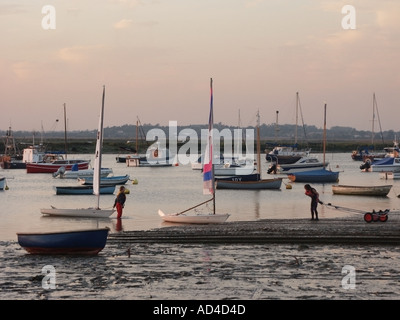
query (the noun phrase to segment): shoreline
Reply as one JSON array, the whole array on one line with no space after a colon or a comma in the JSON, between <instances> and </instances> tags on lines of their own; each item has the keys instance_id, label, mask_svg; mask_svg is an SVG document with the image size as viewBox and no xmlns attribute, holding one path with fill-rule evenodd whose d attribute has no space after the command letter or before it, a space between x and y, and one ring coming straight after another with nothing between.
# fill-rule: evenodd
<instances>
[{"instance_id":1,"label":"shoreline","mask_svg":"<svg viewBox=\"0 0 400 320\"><path fill-rule=\"evenodd\" d=\"M355 217L321 219L313 222L309 219L266 219L255 221L226 222L222 224L204 225L178 225L165 227L144 231L125 231L109 235L108 242L113 243L212 243L220 244L247 243L292 243L337 244L341 243L394 245L400 243L400 224L389 216L388 221L384 222L379 221L367 223L360 214Z\"/></svg>"}]
</instances>

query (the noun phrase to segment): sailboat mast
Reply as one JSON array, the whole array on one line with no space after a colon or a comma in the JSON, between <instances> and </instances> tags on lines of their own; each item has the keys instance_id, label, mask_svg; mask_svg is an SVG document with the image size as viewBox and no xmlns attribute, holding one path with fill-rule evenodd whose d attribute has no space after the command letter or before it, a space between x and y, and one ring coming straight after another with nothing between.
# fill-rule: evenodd
<instances>
[{"instance_id":1,"label":"sailboat mast","mask_svg":"<svg viewBox=\"0 0 400 320\"><path fill-rule=\"evenodd\" d=\"M295 145L297 144L298 130L298 114L299 98L299 94L300 93L296 92L296 118L295 135Z\"/></svg>"},{"instance_id":2,"label":"sailboat mast","mask_svg":"<svg viewBox=\"0 0 400 320\"><path fill-rule=\"evenodd\" d=\"M64 136L65 148L64 152L65 150L65 159L67 159L67 128L66 111L66 105L64 102Z\"/></svg>"},{"instance_id":3,"label":"sailboat mast","mask_svg":"<svg viewBox=\"0 0 400 320\"><path fill-rule=\"evenodd\" d=\"M373 106L372 123L372 129L371 133L372 131L371 144L373 147L374 143L374 131L375 115L375 93L373 93Z\"/></svg>"},{"instance_id":4,"label":"sailboat mast","mask_svg":"<svg viewBox=\"0 0 400 320\"><path fill-rule=\"evenodd\" d=\"M326 108L327 106L325 102L324 109L324 124L323 141L323 166L325 169L325 158L326 142Z\"/></svg>"},{"instance_id":5,"label":"sailboat mast","mask_svg":"<svg viewBox=\"0 0 400 320\"><path fill-rule=\"evenodd\" d=\"M260 120L259 109L257 112L257 170L260 177L261 179L261 159L260 142Z\"/></svg>"},{"instance_id":6,"label":"sailboat mast","mask_svg":"<svg viewBox=\"0 0 400 320\"><path fill-rule=\"evenodd\" d=\"M97 208L99 208L100 204L100 177L102 162L102 154L103 132L103 122L104 112L105 90L105 86L103 86L102 106L101 107L100 116L97 135L96 148L94 168L93 187L93 193L98 196L97 197Z\"/></svg>"},{"instance_id":7,"label":"sailboat mast","mask_svg":"<svg viewBox=\"0 0 400 320\"><path fill-rule=\"evenodd\" d=\"M138 144L138 134L139 122L137 119L136 126L136 153L139 153Z\"/></svg>"},{"instance_id":8,"label":"sailboat mast","mask_svg":"<svg viewBox=\"0 0 400 320\"><path fill-rule=\"evenodd\" d=\"M214 79L210 78L210 105L209 126L209 139L210 153L209 153L211 165L211 177L212 175L211 181L212 189L213 209L213 214L217 213L216 212L215 190L215 177L214 170L213 157L214 159L213 152L213 80Z\"/></svg>"}]
</instances>

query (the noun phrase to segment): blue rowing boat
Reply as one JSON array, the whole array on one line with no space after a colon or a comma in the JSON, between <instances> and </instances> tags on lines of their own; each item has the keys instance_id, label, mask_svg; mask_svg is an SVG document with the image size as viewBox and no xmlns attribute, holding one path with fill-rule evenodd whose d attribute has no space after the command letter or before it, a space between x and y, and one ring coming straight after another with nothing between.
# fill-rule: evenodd
<instances>
[{"instance_id":1,"label":"blue rowing boat","mask_svg":"<svg viewBox=\"0 0 400 320\"><path fill-rule=\"evenodd\" d=\"M110 228L104 228L80 230L40 233L17 233L18 241L19 245L31 254L39 254L56 255L60 254L65 255L97 255L105 246Z\"/></svg>"}]
</instances>

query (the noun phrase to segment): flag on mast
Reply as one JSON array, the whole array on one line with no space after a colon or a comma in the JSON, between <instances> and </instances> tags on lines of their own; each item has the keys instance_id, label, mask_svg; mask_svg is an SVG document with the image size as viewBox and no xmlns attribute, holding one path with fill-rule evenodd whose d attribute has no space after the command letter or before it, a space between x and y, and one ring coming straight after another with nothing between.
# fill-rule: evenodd
<instances>
[{"instance_id":1,"label":"flag on mast","mask_svg":"<svg viewBox=\"0 0 400 320\"><path fill-rule=\"evenodd\" d=\"M203 165L203 194L207 195L208 194L214 194L214 188L213 165L213 108L213 96L212 77L210 80L210 110L209 119L208 134Z\"/></svg>"}]
</instances>

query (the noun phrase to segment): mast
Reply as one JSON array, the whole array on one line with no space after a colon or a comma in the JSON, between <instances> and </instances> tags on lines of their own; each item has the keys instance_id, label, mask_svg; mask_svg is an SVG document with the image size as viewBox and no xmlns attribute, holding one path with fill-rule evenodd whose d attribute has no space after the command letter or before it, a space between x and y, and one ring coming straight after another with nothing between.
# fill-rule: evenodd
<instances>
[{"instance_id":1,"label":"mast","mask_svg":"<svg viewBox=\"0 0 400 320\"><path fill-rule=\"evenodd\" d=\"M279 129L278 118L279 112L280 111L276 110L276 116L275 131L275 142L277 142L277 140Z\"/></svg>"},{"instance_id":2,"label":"mast","mask_svg":"<svg viewBox=\"0 0 400 320\"><path fill-rule=\"evenodd\" d=\"M260 144L260 120L259 109L257 112L257 170L260 177L261 179L261 167Z\"/></svg>"},{"instance_id":3,"label":"mast","mask_svg":"<svg viewBox=\"0 0 400 320\"><path fill-rule=\"evenodd\" d=\"M326 108L327 104L325 102L324 109L324 123L323 140L323 167L325 170L325 158L326 142Z\"/></svg>"},{"instance_id":4,"label":"mast","mask_svg":"<svg viewBox=\"0 0 400 320\"><path fill-rule=\"evenodd\" d=\"M210 105L209 126L209 142L210 154L209 152L211 167L211 186L212 190L213 208L213 213L214 215L216 211L215 190L215 177L214 173L213 156L213 80L214 79L210 78Z\"/></svg>"},{"instance_id":5,"label":"mast","mask_svg":"<svg viewBox=\"0 0 400 320\"><path fill-rule=\"evenodd\" d=\"M100 179L102 156L103 129L104 106L105 94L105 86L103 86L102 106L101 107L100 116L97 134L96 147L94 166L93 189L93 193L98 196L97 197L97 207L95 208L99 209L100 197Z\"/></svg>"},{"instance_id":6,"label":"mast","mask_svg":"<svg viewBox=\"0 0 400 320\"><path fill-rule=\"evenodd\" d=\"M298 112L299 98L299 94L300 93L296 92L296 118L295 135L295 146L297 143L298 132L297 134L298 127Z\"/></svg>"},{"instance_id":7,"label":"mast","mask_svg":"<svg viewBox=\"0 0 400 320\"><path fill-rule=\"evenodd\" d=\"M64 102L64 128L65 128L64 132L65 148L65 159L67 159L67 132L66 115L66 105Z\"/></svg>"},{"instance_id":8,"label":"mast","mask_svg":"<svg viewBox=\"0 0 400 320\"><path fill-rule=\"evenodd\" d=\"M137 151L139 150L138 147L138 130L139 122L137 118L136 127L136 153L140 153Z\"/></svg>"}]
</instances>

